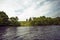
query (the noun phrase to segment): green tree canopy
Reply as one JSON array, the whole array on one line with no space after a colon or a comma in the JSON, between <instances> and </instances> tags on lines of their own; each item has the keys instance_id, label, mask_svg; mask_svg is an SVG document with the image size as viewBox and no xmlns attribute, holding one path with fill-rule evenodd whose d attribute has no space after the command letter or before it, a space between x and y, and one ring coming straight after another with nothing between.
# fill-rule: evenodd
<instances>
[{"instance_id":1,"label":"green tree canopy","mask_svg":"<svg viewBox=\"0 0 60 40\"><path fill-rule=\"evenodd\" d=\"M5 12L1 11L0 12L0 25L7 25L8 23L8 18L9 18L6 14Z\"/></svg>"},{"instance_id":2,"label":"green tree canopy","mask_svg":"<svg viewBox=\"0 0 60 40\"><path fill-rule=\"evenodd\" d=\"M17 26L21 24L18 22L18 17L11 17L10 20L10 25Z\"/></svg>"}]
</instances>

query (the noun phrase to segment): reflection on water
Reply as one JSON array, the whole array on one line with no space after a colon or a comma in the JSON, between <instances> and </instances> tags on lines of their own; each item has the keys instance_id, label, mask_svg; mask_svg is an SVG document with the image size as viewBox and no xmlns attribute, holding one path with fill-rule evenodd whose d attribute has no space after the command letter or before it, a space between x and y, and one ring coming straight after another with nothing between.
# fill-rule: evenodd
<instances>
[{"instance_id":1,"label":"reflection on water","mask_svg":"<svg viewBox=\"0 0 60 40\"><path fill-rule=\"evenodd\" d=\"M0 27L0 40L60 40L60 26L38 26L36 27Z\"/></svg>"}]
</instances>

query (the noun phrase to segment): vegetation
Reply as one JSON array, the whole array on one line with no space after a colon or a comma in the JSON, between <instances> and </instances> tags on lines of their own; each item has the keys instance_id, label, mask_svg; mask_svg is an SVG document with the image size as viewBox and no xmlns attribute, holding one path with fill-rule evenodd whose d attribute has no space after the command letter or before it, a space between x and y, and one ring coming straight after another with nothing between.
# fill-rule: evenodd
<instances>
[{"instance_id":1,"label":"vegetation","mask_svg":"<svg viewBox=\"0 0 60 40\"><path fill-rule=\"evenodd\" d=\"M13 17L9 18L6 14L5 12L1 11L0 12L0 26L17 26L21 24L18 22L18 17Z\"/></svg>"},{"instance_id":2,"label":"vegetation","mask_svg":"<svg viewBox=\"0 0 60 40\"><path fill-rule=\"evenodd\" d=\"M0 12L0 25L8 25L8 21L9 23L8 19L9 19L5 12L1 11L3 12Z\"/></svg>"},{"instance_id":3,"label":"vegetation","mask_svg":"<svg viewBox=\"0 0 60 40\"><path fill-rule=\"evenodd\" d=\"M41 16L40 17L36 17L30 18L25 21L21 22L24 26L24 23L26 27L26 25L33 26L39 26L52 25L60 25L60 17L53 18L49 17Z\"/></svg>"},{"instance_id":4,"label":"vegetation","mask_svg":"<svg viewBox=\"0 0 60 40\"><path fill-rule=\"evenodd\" d=\"M28 20L27 18L26 21L18 21L18 17L13 17L9 18L6 14L5 12L1 11L0 12L0 27L1 25L4 26L39 26L52 25L60 25L60 17L53 18L49 17L42 16L38 17L32 17L31 19L31 16Z\"/></svg>"},{"instance_id":5,"label":"vegetation","mask_svg":"<svg viewBox=\"0 0 60 40\"><path fill-rule=\"evenodd\" d=\"M29 21L20 21L21 26L31 26Z\"/></svg>"},{"instance_id":6,"label":"vegetation","mask_svg":"<svg viewBox=\"0 0 60 40\"><path fill-rule=\"evenodd\" d=\"M9 19L10 23L9 25L16 26L20 26L20 24L18 20L18 17L12 17Z\"/></svg>"}]
</instances>

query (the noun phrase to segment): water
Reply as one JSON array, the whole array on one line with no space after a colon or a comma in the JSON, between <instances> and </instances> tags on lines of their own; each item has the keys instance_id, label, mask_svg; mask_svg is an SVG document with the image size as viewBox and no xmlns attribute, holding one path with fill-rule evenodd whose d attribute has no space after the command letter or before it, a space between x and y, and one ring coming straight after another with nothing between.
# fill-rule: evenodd
<instances>
[{"instance_id":1,"label":"water","mask_svg":"<svg viewBox=\"0 0 60 40\"><path fill-rule=\"evenodd\" d=\"M36 26L34 27L0 27L0 40L60 40L60 26Z\"/></svg>"}]
</instances>

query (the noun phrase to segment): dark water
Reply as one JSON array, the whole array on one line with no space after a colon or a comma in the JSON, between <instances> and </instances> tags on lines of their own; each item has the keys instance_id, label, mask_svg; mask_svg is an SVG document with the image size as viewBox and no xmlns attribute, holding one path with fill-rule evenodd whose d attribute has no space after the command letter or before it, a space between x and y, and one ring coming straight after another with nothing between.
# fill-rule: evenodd
<instances>
[{"instance_id":1,"label":"dark water","mask_svg":"<svg viewBox=\"0 0 60 40\"><path fill-rule=\"evenodd\" d=\"M34 27L0 27L0 40L60 40L60 26L36 26Z\"/></svg>"}]
</instances>

